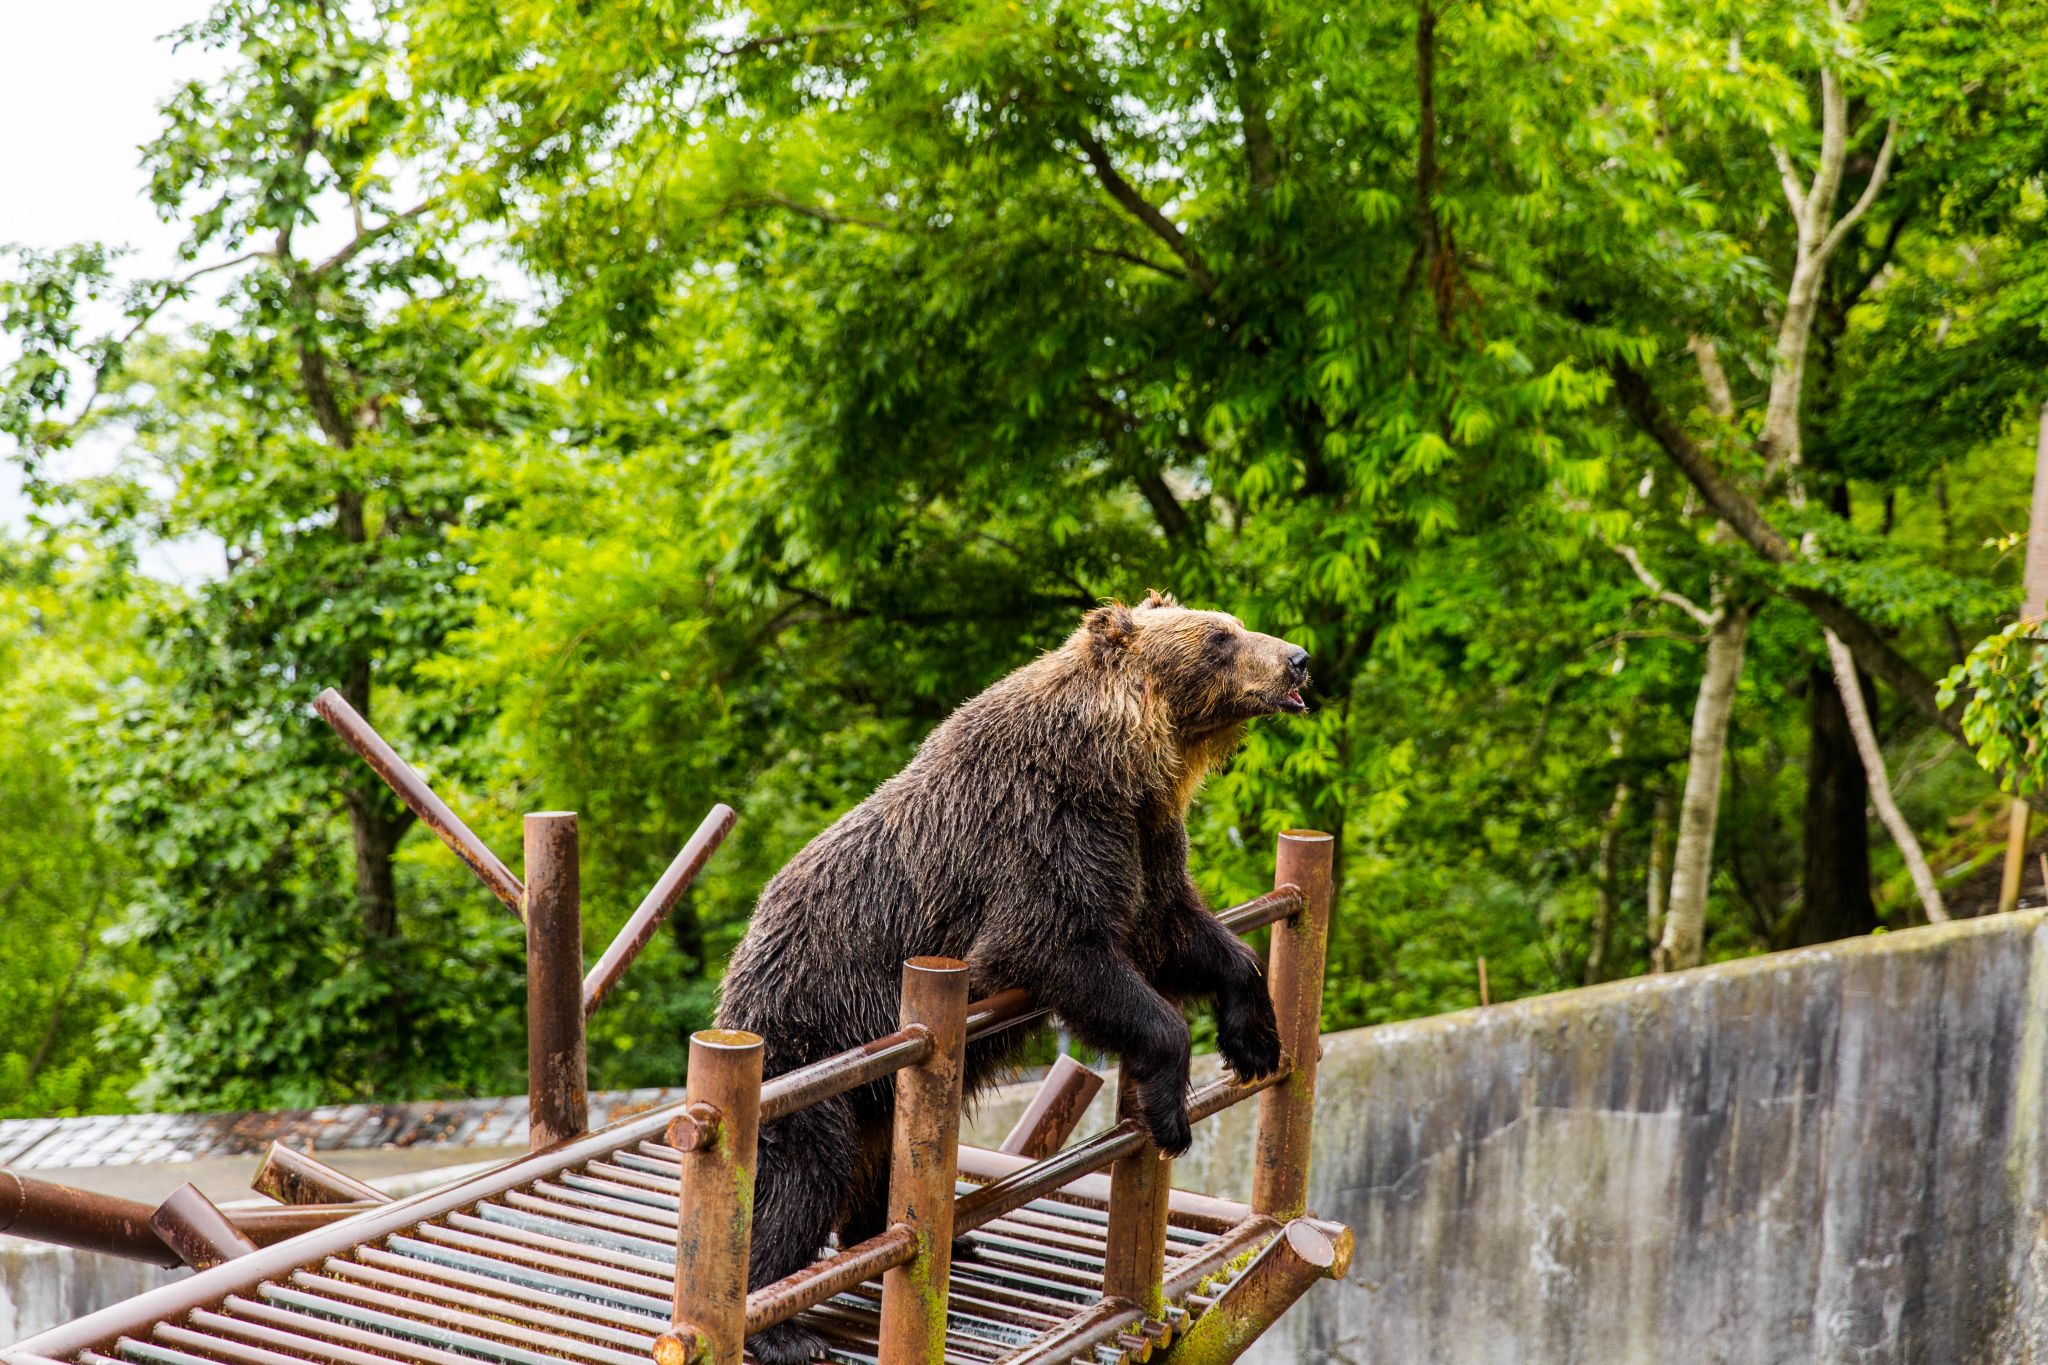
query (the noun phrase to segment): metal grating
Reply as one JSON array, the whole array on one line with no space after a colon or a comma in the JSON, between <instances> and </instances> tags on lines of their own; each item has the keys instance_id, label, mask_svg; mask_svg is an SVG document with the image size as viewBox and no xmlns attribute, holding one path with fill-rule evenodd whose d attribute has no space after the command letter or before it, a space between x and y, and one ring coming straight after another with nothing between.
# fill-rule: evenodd
<instances>
[{"instance_id":1,"label":"metal grating","mask_svg":"<svg viewBox=\"0 0 2048 1365\"><path fill-rule=\"evenodd\" d=\"M89 1348L70 1356L84 1365L394 1365L547 1365L566 1360L598 1365L645 1365L670 1318L681 1155L656 1141L641 1140L385 1233L148 1324L137 1320L106 1354ZM969 1234L975 1254L953 1264L945 1359L958 1365L995 1361L1072 1324L1100 1305L1107 1213L1084 1204L1041 1198ZM799 1321L831 1344L831 1358L845 1365L876 1363L881 1283L875 1279L801 1313ZM1184 1329L1207 1301L1198 1298L1159 1321L1131 1324L1130 1344L1099 1347L1081 1357L1091 1365L1124 1365ZM1241 1238L1177 1224L1168 1230L1168 1277L1215 1254ZM1229 1272L1219 1263L1210 1278L1220 1286Z\"/></svg>"}]
</instances>

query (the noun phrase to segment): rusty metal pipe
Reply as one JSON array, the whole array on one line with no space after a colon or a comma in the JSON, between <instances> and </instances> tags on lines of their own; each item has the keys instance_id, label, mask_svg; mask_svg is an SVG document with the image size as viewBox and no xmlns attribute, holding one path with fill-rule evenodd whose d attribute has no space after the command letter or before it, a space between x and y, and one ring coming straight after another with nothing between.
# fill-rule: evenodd
<instances>
[{"instance_id":1,"label":"rusty metal pipe","mask_svg":"<svg viewBox=\"0 0 2048 1365\"><path fill-rule=\"evenodd\" d=\"M166 1198L151 1214L150 1224L161 1238L187 1264L200 1271L257 1251L258 1247L221 1210L189 1181Z\"/></svg>"},{"instance_id":2,"label":"rusty metal pipe","mask_svg":"<svg viewBox=\"0 0 2048 1365\"><path fill-rule=\"evenodd\" d=\"M1305 1213L1316 1075L1320 1052L1321 999L1331 900L1335 842L1328 834L1309 830L1284 831L1278 838L1276 882L1301 888L1302 910L1273 931L1267 976L1284 1049L1294 1060L1293 1074L1261 1095L1259 1105L1252 1205L1257 1211L1285 1221Z\"/></svg>"},{"instance_id":3,"label":"rusty metal pipe","mask_svg":"<svg viewBox=\"0 0 2048 1365\"><path fill-rule=\"evenodd\" d=\"M1003 1153L1040 1159L1060 1150L1104 1084L1104 1078L1065 1054L1056 1059L1025 1111L997 1149Z\"/></svg>"},{"instance_id":4,"label":"rusty metal pipe","mask_svg":"<svg viewBox=\"0 0 2048 1365\"><path fill-rule=\"evenodd\" d=\"M453 851L503 904L523 917L524 887L502 862L430 788L350 704L339 691L329 687L314 700L313 709L383 779L429 830Z\"/></svg>"},{"instance_id":5,"label":"rusty metal pipe","mask_svg":"<svg viewBox=\"0 0 2048 1365\"><path fill-rule=\"evenodd\" d=\"M582 980L579 847L577 818L574 812L540 812L524 817L527 946L529 1087L529 1148L537 1151L587 1131L587 1081Z\"/></svg>"},{"instance_id":6,"label":"rusty metal pipe","mask_svg":"<svg viewBox=\"0 0 2048 1365\"><path fill-rule=\"evenodd\" d=\"M1350 1263L1353 1241L1349 1229L1296 1218L1256 1256L1249 1267L1229 1285L1174 1348L1173 1365L1230 1365L1320 1278L1342 1279Z\"/></svg>"},{"instance_id":7,"label":"rusty metal pipe","mask_svg":"<svg viewBox=\"0 0 2048 1365\"><path fill-rule=\"evenodd\" d=\"M940 1365L944 1358L951 1242L954 1234L956 1161L970 972L966 963L939 957L913 957L903 965L899 1021L906 1029L921 1026L931 1032L932 1045L923 1061L897 1071L891 1172L888 1192L890 1225L908 1227L917 1237L916 1256L884 1274L878 1349L880 1365Z\"/></svg>"},{"instance_id":8,"label":"rusty metal pipe","mask_svg":"<svg viewBox=\"0 0 2048 1365\"><path fill-rule=\"evenodd\" d=\"M786 1072L765 1084L762 1093L762 1123L770 1122L926 1059L934 1041L931 1031L920 1025L903 1029L805 1067Z\"/></svg>"},{"instance_id":9,"label":"rusty metal pipe","mask_svg":"<svg viewBox=\"0 0 2048 1365\"><path fill-rule=\"evenodd\" d=\"M97 1194L24 1176L0 1167L0 1233L170 1267L184 1264L151 1226L152 1207L137 1201Z\"/></svg>"},{"instance_id":10,"label":"rusty metal pipe","mask_svg":"<svg viewBox=\"0 0 2048 1365\"><path fill-rule=\"evenodd\" d=\"M654 1358L662 1365L740 1365L747 1322L747 1282L760 1111L763 1043L759 1035L733 1030L703 1030L692 1036L686 1087L688 1100L717 1111L712 1139L683 1156L679 1188L680 1207L671 1331L658 1341Z\"/></svg>"},{"instance_id":11,"label":"rusty metal pipe","mask_svg":"<svg viewBox=\"0 0 2048 1365\"><path fill-rule=\"evenodd\" d=\"M262 1166L250 1184L254 1190L288 1205L345 1204L360 1201L390 1203L390 1196L312 1157L273 1140Z\"/></svg>"},{"instance_id":12,"label":"rusty metal pipe","mask_svg":"<svg viewBox=\"0 0 2048 1365\"><path fill-rule=\"evenodd\" d=\"M1015 987L970 1004L967 1022L967 1038L969 1042L979 1041L1011 1027L1027 1022L1049 1013L1049 1009L1038 1007L1031 992L1021 987Z\"/></svg>"},{"instance_id":13,"label":"rusty metal pipe","mask_svg":"<svg viewBox=\"0 0 2048 1365\"><path fill-rule=\"evenodd\" d=\"M1303 894L1298 886L1283 883L1271 892L1218 913L1218 919L1235 934L1243 935L1298 913L1303 904Z\"/></svg>"},{"instance_id":14,"label":"rusty metal pipe","mask_svg":"<svg viewBox=\"0 0 2048 1365\"><path fill-rule=\"evenodd\" d=\"M1161 1286L1164 1267L1171 1163L1146 1136L1144 1143L1112 1164L1102 1292L1107 1297L1124 1299L1155 1318L1165 1310ZM1127 1121L1139 1122L1141 1107L1135 1083L1124 1068L1119 1073L1118 1115Z\"/></svg>"},{"instance_id":15,"label":"rusty metal pipe","mask_svg":"<svg viewBox=\"0 0 2048 1365\"><path fill-rule=\"evenodd\" d=\"M1171 1221L1178 1226L1218 1233L1228 1231L1251 1213L1248 1205L1181 1190L1172 1190L1169 1201ZM993 1182L1031 1167L1031 1160L964 1145L959 1148L959 1167L962 1178L980 1182ZM1044 1196L1080 1208L1107 1210L1110 1188L1109 1177L1100 1174L1082 1176ZM1019 1216L1014 1210L1006 1216Z\"/></svg>"},{"instance_id":16,"label":"rusty metal pipe","mask_svg":"<svg viewBox=\"0 0 2048 1365\"><path fill-rule=\"evenodd\" d=\"M258 1247L266 1247L374 1210L381 1205L363 1201L343 1204L323 1204L268 1208L221 1210L238 1230Z\"/></svg>"},{"instance_id":17,"label":"rusty metal pipe","mask_svg":"<svg viewBox=\"0 0 2048 1365\"><path fill-rule=\"evenodd\" d=\"M729 806L715 805L608 947L582 983L582 1004L586 1021L593 1016L608 994L614 989L734 825L736 814Z\"/></svg>"},{"instance_id":18,"label":"rusty metal pipe","mask_svg":"<svg viewBox=\"0 0 2048 1365\"><path fill-rule=\"evenodd\" d=\"M1045 1159L1018 1169L958 1198L954 1217L955 1233L970 1231L1035 1199L1050 1194L1131 1154L1148 1141L1141 1120L1129 1115L1113 1127ZM1196 1122L1275 1084L1290 1071L1284 1060L1277 1075L1243 1085L1225 1078L1202 1088L1189 1101L1190 1122Z\"/></svg>"},{"instance_id":19,"label":"rusty metal pipe","mask_svg":"<svg viewBox=\"0 0 2048 1365\"><path fill-rule=\"evenodd\" d=\"M919 1236L908 1226L897 1225L872 1238L746 1296L746 1334L751 1336L911 1260L918 1252Z\"/></svg>"}]
</instances>

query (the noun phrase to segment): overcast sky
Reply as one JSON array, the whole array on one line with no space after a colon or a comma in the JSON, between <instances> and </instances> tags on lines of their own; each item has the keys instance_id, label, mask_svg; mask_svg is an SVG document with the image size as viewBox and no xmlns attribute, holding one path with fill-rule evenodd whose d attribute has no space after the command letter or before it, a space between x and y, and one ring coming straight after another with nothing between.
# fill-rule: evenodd
<instances>
[{"instance_id":1,"label":"overcast sky","mask_svg":"<svg viewBox=\"0 0 2048 1365\"><path fill-rule=\"evenodd\" d=\"M0 0L0 243L46 248L93 239L136 248L123 273L167 274L175 265L179 228L158 222L145 196L138 150L157 130L156 108L180 82L219 70L219 57L188 48L175 53L159 36L205 15L207 0ZM182 582L222 572L218 545L169 546L149 559L152 571ZM18 471L11 463L0 464L0 523L19 530L25 510Z\"/></svg>"}]
</instances>

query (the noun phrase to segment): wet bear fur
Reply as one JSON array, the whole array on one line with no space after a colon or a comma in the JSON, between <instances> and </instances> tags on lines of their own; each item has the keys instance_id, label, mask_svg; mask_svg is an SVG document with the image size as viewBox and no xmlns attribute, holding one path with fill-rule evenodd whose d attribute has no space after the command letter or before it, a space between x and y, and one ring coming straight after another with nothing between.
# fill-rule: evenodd
<instances>
[{"instance_id":1,"label":"wet bear fur","mask_svg":"<svg viewBox=\"0 0 2048 1365\"><path fill-rule=\"evenodd\" d=\"M902 962L913 956L944 956L970 964L972 999L1024 986L1085 1045L1119 1056L1133 1079L1154 1142L1169 1155L1187 1150L1190 1035L1178 1002L1212 998L1221 1053L1243 1079L1271 1074L1281 1057L1275 1018L1257 958L1213 916L1188 875L1185 812L1203 776L1230 752L1250 718L1300 710L1308 654L1220 613L1189 610L1156 593L1135 608L1113 603L1091 611L1064 645L1004 678L944 721L907 767L807 845L766 887L724 981L717 1025L762 1035L769 1077L847 1050L897 1028ZM764 1126L760 1136L749 1288L759 1288L808 1265L835 1229L849 1246L883 1229L894 1086L881 1081ZM823 1351L823 1341L787 1322L749 1339L748 1352L765 1365L793 1365ZM1004 1035L968 1047L964 1070L968 1095L988 1085L1023 1038Z\"/></svg>"}]
</instances>

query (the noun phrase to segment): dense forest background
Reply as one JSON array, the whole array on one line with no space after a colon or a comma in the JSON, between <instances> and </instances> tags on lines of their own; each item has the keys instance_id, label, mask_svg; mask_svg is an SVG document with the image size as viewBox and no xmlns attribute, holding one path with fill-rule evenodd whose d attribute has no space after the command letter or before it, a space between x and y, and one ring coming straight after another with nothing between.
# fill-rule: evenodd
<instances>
[{"instance_id":1,"label":"dense forest background","mask_svg":"<svg viewBox=\"0 0 2048 1365\"><path fill-rule=\"evenodd\" d=\"M618 0L228 0L172 41L220 50L224 76L169 92L138 181L188 236L184 275L134 279L110 242L0 258L1 421L40 516L0 546L0 1114L293 1105L522 1089L524 979L518 926L312 717L310 698L338 686L500 852L516 855L521 811L582 812L587 948L595 954L714 800L739 810L736 833L592 1032L592 1087L673 1084L760 885L811 836L898 767L949 709L1069 632L1091 604L1161 588L1313 650L1312 715L1259 722L1191 814L1196 877L1219 906L1270 886L1273 833L1307 824L1341 836L1326 1025L1341 1028L1474 1005L1484 958L1494 1000L1925 922L1931 910L1880 812L1841 685L1852 678L1946 914L1994 909L2011 793L2039 786L2043 662L2017 623L2048 361L2048 9L2036 0L1705 1L775 0L749 7ZM142 546L197 535L223 549L217 577L181 590L139 571Z\"/></svg>"}]
</instances>

